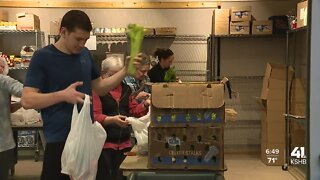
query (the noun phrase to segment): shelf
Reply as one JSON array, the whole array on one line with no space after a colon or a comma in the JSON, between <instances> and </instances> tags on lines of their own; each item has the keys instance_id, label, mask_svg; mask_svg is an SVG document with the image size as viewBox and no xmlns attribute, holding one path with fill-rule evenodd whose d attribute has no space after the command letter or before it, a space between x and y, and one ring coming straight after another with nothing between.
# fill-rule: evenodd
<instances>
[{"instance_id":1,"label":"shelf","mask_svg":"<svg viewBox=\"0 0 320 180\"><path fill-rule=\"evenodd\" d=\"M299 32L306 32L306 31L308 28L308 26L303 26L305 27L302 27L291 30L288 31L289 34Z\"/></svg>"},{"instance_id":2,"label":"shelf","mask_svg":"<svg viewBox=\"0 0 320 180\"><path fill-rule=\"evenodd\" d=\"M0 30L0 34L5 33L39 33L42 31L34 30Z\"/></svg>"},{"instance_id":3,"label":"shelf","mask_svg":"<svg viewBox=\"0 0 320 180\"><path fill-rule=\"evenodd\" d=\"M27 67L9 67L9 70L27 70L29 68Z\"/></svg>"},{"instance_id":4,"label":"shelf","mask_svg":"<svg viewBox=\"0 0 320 180\"><path fill-rule=\"evenodd\" d=\"M285 34L262 34L260 35L250 34L244 35L246 34L230 34L228 35L211 35L212 37L217 38L252 38L267 37L285 37Z\"/></svg>"}]
</instances>

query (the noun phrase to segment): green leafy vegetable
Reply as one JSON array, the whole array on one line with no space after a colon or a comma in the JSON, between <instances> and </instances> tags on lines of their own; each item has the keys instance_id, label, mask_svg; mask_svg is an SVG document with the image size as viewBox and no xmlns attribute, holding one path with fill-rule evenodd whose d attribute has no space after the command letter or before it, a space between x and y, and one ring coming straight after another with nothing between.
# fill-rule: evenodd
<instances>
[{"instance_id":1,"label":"green leafy vegetable","mask_svg":"<svg viewBox=\"0 0 320 180\"><path fill-rule=\"evenodd\" d=\"M176 82L176 76L175 67L173 66L174 67L170 67L169 70L168 69L165 75L164 80L166 82Z\"/></svg>"},{"instance_id":2,"label":"green leafy vegetable","mask_svg":"<svg viewBox=\"0 0 320 180\"><path fill-rule=\"evenodd\" d=\"M136 69L133 64L134 62L134 58L136 57L140 50L143 38L144 38L144 30L143 26L141 26L134 24L129 24L128 27L128 35L130 39L130 61L128 65L128 74L130 75L134 75L136 70Z\"/></svg>"}]
</instances>

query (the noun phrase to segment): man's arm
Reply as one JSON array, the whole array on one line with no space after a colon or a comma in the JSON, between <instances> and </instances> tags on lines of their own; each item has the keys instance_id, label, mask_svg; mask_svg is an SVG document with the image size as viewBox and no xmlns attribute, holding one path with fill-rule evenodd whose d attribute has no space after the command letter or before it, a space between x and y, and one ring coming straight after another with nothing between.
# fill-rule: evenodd
<instances>
[{"instance_id":1,"label":"man's arm","mask_svg":"<svg viewBox=\"0 0 320 180\"><path fill-rule=\"evenodd\" d=\"M127 57L125 63L125 67L123 68L115 74L110 77L104 79L100 78L98 78L92 81L92 87L95 92L99 95L103 95L107 92L113 89L118 85L119 85L124 78L127 74L128 67L127 66L130 59L130 57ZM141 62L141 53L134 58L133 66L137 69L141 66L140 60Z\"/></svg>"},{"instance_id":2,"label":"man's arm","mask_svg":"<svg viewBox=\"0 0 320 180\"><path fill-rule=\"evenodd\" d=\"M70 85L70 86L63 90L55 92L49 93L41 93L38 88L24 87L22 94L21 101L22 106L26 109L42 109L53 105L62 102L67 102L73 104L79 103L83 103L84 101L84 94L80 92L76 91L76 87L82 85L82 82L77 82Z\"/></svg>"},{"instance_id":3,"label":"man's arm","mask_svg":"<svg viewBox=\"0 0 320 180\"><path fill-rule=\"evenodd\" d=\"M127 72L127 68L125 67L123 68L115 74L110 77L104 79L100 78L100 77L92 81L92 87L95 92L99 95L103 95L107 92L113 89L120 84L124 77L126 76Z\"/></svg>"}]
</instances>

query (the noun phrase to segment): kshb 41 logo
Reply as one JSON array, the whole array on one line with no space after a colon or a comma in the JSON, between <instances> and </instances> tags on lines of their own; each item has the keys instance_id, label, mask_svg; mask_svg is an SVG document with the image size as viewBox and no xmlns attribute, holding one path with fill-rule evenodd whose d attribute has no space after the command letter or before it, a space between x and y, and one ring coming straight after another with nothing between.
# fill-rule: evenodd
<instances>
[{"instance_id":1,"label":"kshb 41 logo","mask_svg":"<svg viewBox=\"0 0 320 180\"><path fill-rule=\"evenodd\" d=\"M303 164L307 164L307 160L306 157L307 159L305 152L305 147L295 147L292 151L290 155L291 155L290 163L293 165Z\"/></svg>"}]
</instances>

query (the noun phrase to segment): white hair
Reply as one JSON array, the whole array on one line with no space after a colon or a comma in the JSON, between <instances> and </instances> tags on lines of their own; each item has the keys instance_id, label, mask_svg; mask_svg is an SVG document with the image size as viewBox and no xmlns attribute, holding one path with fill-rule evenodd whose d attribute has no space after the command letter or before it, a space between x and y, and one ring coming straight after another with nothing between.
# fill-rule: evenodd
<instances>
[{"instance_id":1,"label":"white hair","mask_svg":"<svg viewBox=\"0 0 320 180\"><path fill-rule=\"evenodd\" d=\"M9 68L7 63L5 59L6 58L0 57L0 61L4 63L4 70L2 74L5 75L7 75L9 71Z\"/></svg>"},{"instance_id":2,"label":"white hair","mask_svg":"<svg viewBox=\"0 0 320 180\"><path fill-rule=\"evenodd\" d=\"M110 56L112 57L109 57L103 60L101 64L101 70L104 71L108 71L110 69L119 69L119 71L122 67L123 69L124 64L122 58L118 57Z\"/></svg>"}]
</instances>

